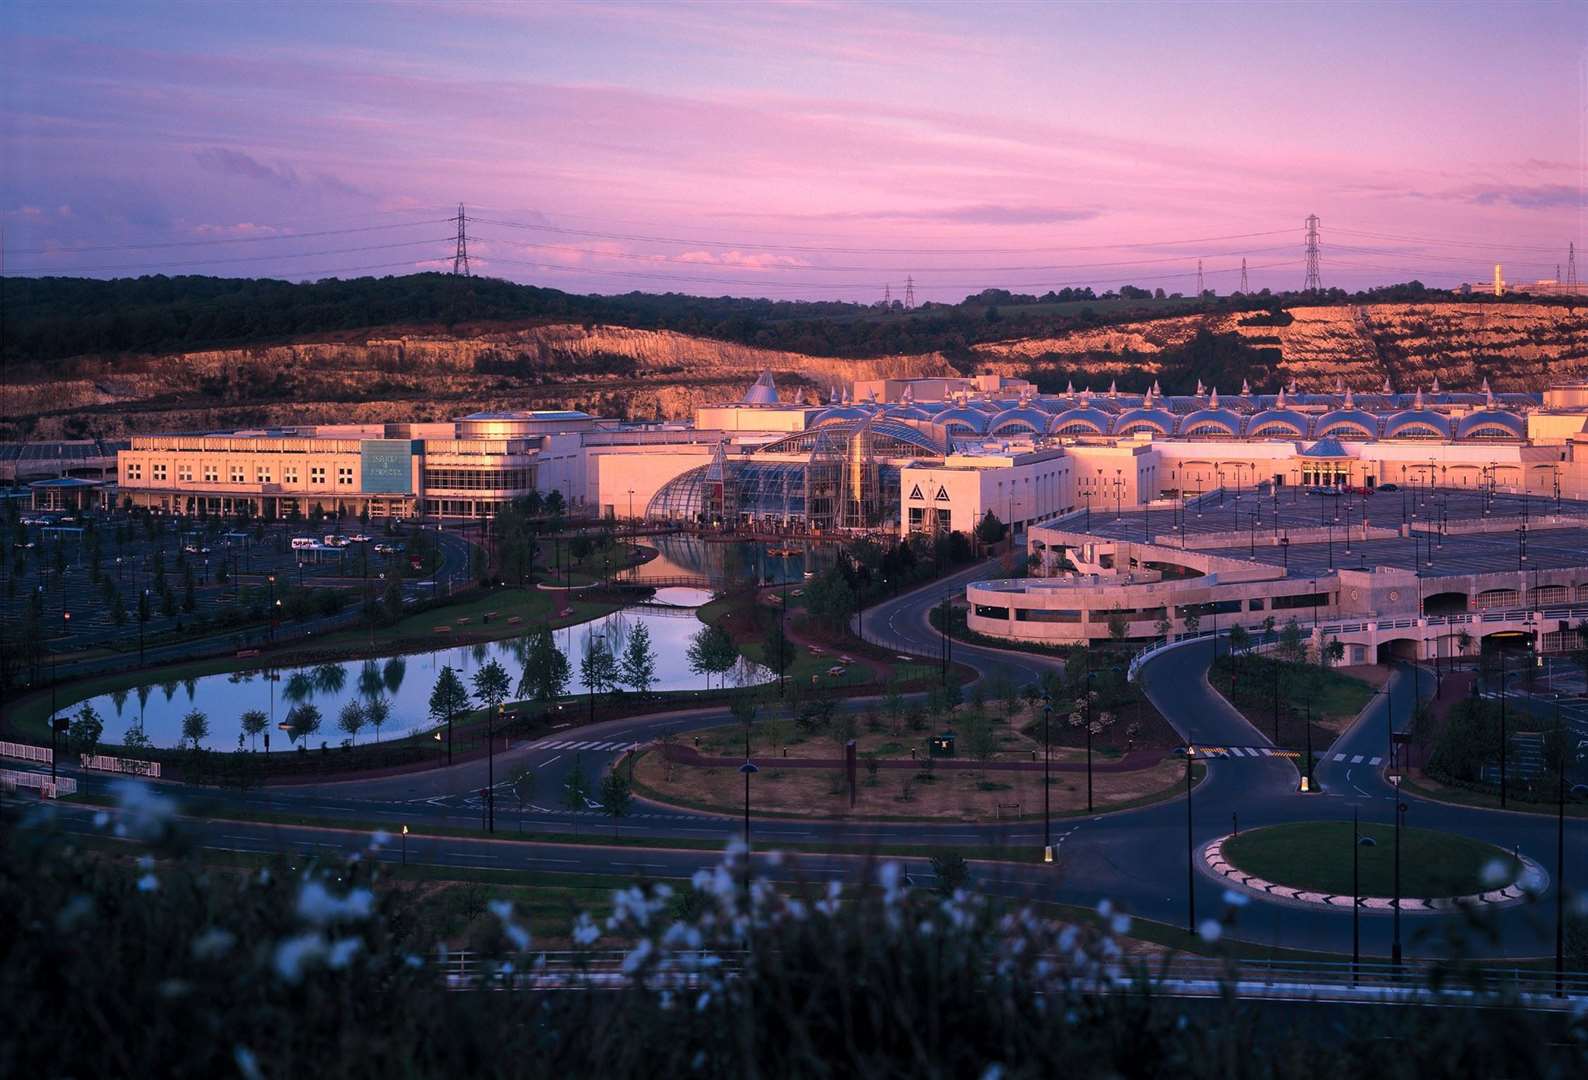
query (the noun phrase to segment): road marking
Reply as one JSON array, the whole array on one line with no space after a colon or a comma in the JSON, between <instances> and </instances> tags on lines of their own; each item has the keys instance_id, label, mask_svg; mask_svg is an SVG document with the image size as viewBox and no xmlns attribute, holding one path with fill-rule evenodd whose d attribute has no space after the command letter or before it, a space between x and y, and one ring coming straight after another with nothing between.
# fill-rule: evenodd
<instances>
[{"instance_id":1,"label":"road marking","mask_svg":"<svg viewBox=\"0 0 1588 1080\"><path fill-rule=\"evenodd\" d=\"M1377 766L1381 764L1383 759L1381 756L1373 756L1368 763L1372 766Z\"/></svg>"},{"instance_id":2,"label":"road marking","mask_svg":"<svg viewBox=\"0 0 1588 1080\"><path fill-rule=\"evenodd\" d=\"M1344 762L1346 759L1346 755L1342 753L1337 753L1333 755L1333 762Z\"/></svg>"},{"instance_id":3,"label":"road marking","mask_svg":"<svg viewBox=\"0 0 1588 1080\"><path fill-rule=\"evenodd\" d=\"M1364 755L1358 754L1351 757L1351 762L1353 765L1362 763L1365 759Z\"/></svg>"},{"instance_id":4,"label":"road marking","mask_svg":"<svg viewBox=\"0 0 1588 1080\"><path fill-rule=\"evenodd\" d=\"M541 762L541 767L548 767L560 760L563 755L559 754Z\"/></svg>"}]
</instances>

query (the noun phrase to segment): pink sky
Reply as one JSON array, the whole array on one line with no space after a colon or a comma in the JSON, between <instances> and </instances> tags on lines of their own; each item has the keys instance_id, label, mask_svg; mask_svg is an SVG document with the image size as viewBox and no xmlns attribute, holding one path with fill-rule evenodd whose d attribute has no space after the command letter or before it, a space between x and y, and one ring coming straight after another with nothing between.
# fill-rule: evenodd
<instances>
[{"instance_id":1,"label":"pink sky","mask_svg":"<svg viewBox=\"0 0 1588 1080\"><path fill-rule=\"evenodd\" d=\"M7 273L204 273L306 277L450 266L448 212L467 203L475 271L578 291L660 290L870 300L913 275L919 298L950 300L987 286L1029 290L1126 282L1190 292L1199 257L1215 289L1232 290L1244 255L1254 288L1301 286L1301 220L1311 211L1324 219L1324 284L1352 287L1416 277L1435 285L1488 277L1499 260L1512 280L1552 275L1570 240L1582 240L1586 9L1581 5L852 4L815 1L783 4L19 4L0 5L0 209Z\"/></svg>"}]
</instances>

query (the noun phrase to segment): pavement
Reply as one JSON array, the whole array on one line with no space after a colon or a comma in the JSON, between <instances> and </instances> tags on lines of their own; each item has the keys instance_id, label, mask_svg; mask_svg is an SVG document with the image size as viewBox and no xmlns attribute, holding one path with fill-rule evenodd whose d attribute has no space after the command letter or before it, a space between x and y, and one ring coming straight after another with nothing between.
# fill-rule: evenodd
<instances>
[{"instance_id":1,"label":"pavement","mask_svg":"<svg viewBox=\"0 0 1588 1080\"><path fill-rule=\"evenodd\" d=\"M1308 820L1392 821L1398 788L1386 777L1390 728L1403 729L1417 687L1431 694L1434 680L1401 666L1352 726L1322 754L1314 771L1319 793L1301 795L1295 760L1262 752L1273 745L1207 684L1214 639L1202 638L1160 651L1142 663L1140 677L1147 696L1190 745L1225 752L1205 755L1207 773L1190 798L1086 817L1055 817L1046 833L1041 820L984 824L756 819L751 824L753 847L842 845L859 850L896 845L1010 850L1028 857L1050 841L1059 853L1054 864L973 860L973 885L991 893L1093 907L1103 898L1140 917L1182 926L1225 914L1225 884L1200 866L1199 849L1235 829ZM743 828L739 818L637 802L631 815L615 822L592 806L576 811L561 806L561 793L575 763L593 778L631 749L669 730L680 733L726 723L731 715L723 708L699 708L567 728L495 755L497 836L420 836L426 827L480 828L488 761L478 759L424 772L242 792L178 788L174 793L200 818L193 825L203 845L226 850L332 853L364 849L370 828L413 827L405 857L442 866L678 877L715 863L713 852L677 848L678 840L720 843ZM1556 888L1555 821L1549 817L1446 805L1404 795L1407 825L1453 831L1509 849L1543 868ZM1350 910L1307 909L1253 897L1225 935L1255 944L1345 953L1352 947ZM866 638L915 655L937 657L940 640L927 621L930 608L971 580L1001 572L995 564L981 564L875 606L862 619ZM1543 911L1526 904L1492 912L1494 936L1471 935L1466 947L1488 957L1551 955L1554 927ZM952 657L985 679L1029 682L1062 663L1056 658L955 643ZM776 880L854 875L867 863L861 855L806 855L767 871ZM511 842L520 815L508 779L522 767L537 772L537 796L522 815L533 832L587 835L583 843ZM1438 914L1404 912L1401 922L1407 957L1437 955L1439 942L1423 939L1442 922ZM227 819L240 812L314 815L359 824L357 829L271 825ZM1362 947L1368 955L1389 953L1393 919L1376 908L1362 912ZM1567 867L1588 866L1588 833L1575 821L1567 829ZM57 811L71 828L86 828L87 811L64 804ZM70 771L87 791L105 791L108 778ZM926 859L906 859L906 870L918 881L931 880ZM862 710L877 699L851 698L843 707ZM397 861L400 853L389 848L377 857Z\"/></svg>"}]
</instances>

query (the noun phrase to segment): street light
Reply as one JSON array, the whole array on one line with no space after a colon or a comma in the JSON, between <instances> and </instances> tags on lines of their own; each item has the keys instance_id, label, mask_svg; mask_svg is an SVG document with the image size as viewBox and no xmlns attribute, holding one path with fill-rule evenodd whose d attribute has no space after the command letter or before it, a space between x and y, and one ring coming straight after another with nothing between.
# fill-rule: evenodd
<instances>
[{"instance_id":1,"label":"street light","mask_svg":"<svg viewBox=\"0 0 1588 1080\"><path fill-rule=\"evenodd\" d=\"M1359 826L1359 809L1353 806L1353 909L1352 930L1353 938L1352 971L1353 986L1357 984L1360 960L1360 910L1361 906L1359 860L1360 848L1376 846L1376 840L1370 836L1361 836Z\"/></svg>"},{"instance_id":2,"label":"street light","mask_svg":"<svg viewBox=\"0 0 1588 1080\"><path fill-rule=\"evenodd\" d=\"M1188 933L1192 934L1196 932L1193 814L1192 793L1192 760L1195 754L1195 746L1188 742L1185 748L1186 762L1186 826L1187 848L1187 873Z\"/></svg>"},{"instance_id":3,"label":"street light","mask_svg":"<svg viewBox=\"0 0 1588 1080\"><path fill-rule=\"evenodd\" d=\"M409 831L409 826L405 823L401 828L401 865L406 866L406 842Z\"/></svg>"},{"instance_id":4,"label":"street light","mask_svg":"<svg viewBox=\"0 0 1588 1080\"><path fill-rule=\"evenodd\" d=\"M1051 695L1045 694L1043 702L1043 752L1044 768L1043 772L1044 820L1043 842L1044 846L1044 862L1051 863L1054 859L1051 839L1050 778L1050 750L1049 731L1051 708Z\"/></svg>"},{"instance_id":5,"label":"street light","mask_svg":"<svg viewBox=\"0 0 1588 1080\"><path fill-rule=\"evenodd\" d=\"M1401 922L1401 875L1400 871L1401 835L1404 817L1408 808L1406 803L1399 801L1397 789L1397 800L1395 806L1394 892L1393 909L1393 931L1392 962L1398 971L1402 965Z\"/></svg>"}]
</instances>

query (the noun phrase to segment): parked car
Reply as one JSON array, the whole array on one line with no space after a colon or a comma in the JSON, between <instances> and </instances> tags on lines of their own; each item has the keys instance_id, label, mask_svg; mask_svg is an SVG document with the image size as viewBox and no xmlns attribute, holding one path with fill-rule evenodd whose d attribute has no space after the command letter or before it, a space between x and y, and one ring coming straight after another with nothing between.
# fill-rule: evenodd
<instances>
[{"instance_id":1,"label":"parked car","mask_svg":"<svg viewBox=\"0 0 1588 1080\"><path fill-rule=\"evenodd\" d=\"M352 543L367 543L372 539L369 535L361 533L355 533L347 539Z\"/></svg>"},{"instance_id":2,"label":"parked car","mask_svg":"<svg viewBox=\"0 0 1588 1080\"><path fill-rule=\"evenodd\" d=\"M1399 490L1398 484L1393 483L1386 483L1378 485L1378 490L1381 492L1394 492Z\"/></svg>"}]
</instances>

